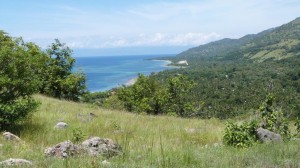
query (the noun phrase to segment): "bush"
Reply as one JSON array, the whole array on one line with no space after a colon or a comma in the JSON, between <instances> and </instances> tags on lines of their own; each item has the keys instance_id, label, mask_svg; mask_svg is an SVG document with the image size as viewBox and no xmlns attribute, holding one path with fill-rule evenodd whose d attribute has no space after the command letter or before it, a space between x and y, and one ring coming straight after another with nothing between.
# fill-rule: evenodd
<instances>
[{"instance_id":1,"label":"bush","mask_svg":"<svg viewBox=\"0 0 300 168\"><path fill-rule=\"evenodd\" d=\"M223 137L223 141L225 145L231 146L238 147L246 148L251 146L255 143L256 143L258 139L256 135L256 130L258 127L258 125L256 121L254 121L247 123L249 122L244 123L241 125L235 124L231 122L228 122L226 125L225 132Z\"/></svg>"},{"instance_id":2,"label":"bush","mask_svg":"<svg viewBox=\"0 0 300 168\"><path fill-rule=\"evenodd\" d=\"M31 95L37 92L40 85L41 84L39 76L37 73L40 69L40 62L44 55L42 51L38 47L32 43L24 43L21 38L14 39L5 33L0 31L0 98L0 126L7 125L15 124L19 121L26 119L29 115L37 107L37 103L31 97Z\"/></svg>"},{"instance_id":3,"label":"bush","mask_svg":"<svg viewBox=\"0 0 300 168\"><path fill-rule=\"evenodd\" d=\"M289 140L291 137L291 135L289 130L288 123L287 119L284 117L283 112L274 108L274 100L275 98L272 94L268 95L265 101L260 107L261 116L263 121L263 123L262 127L269 130L279 134L282 135L284 140Z\"/></svg>"}]
</instances>

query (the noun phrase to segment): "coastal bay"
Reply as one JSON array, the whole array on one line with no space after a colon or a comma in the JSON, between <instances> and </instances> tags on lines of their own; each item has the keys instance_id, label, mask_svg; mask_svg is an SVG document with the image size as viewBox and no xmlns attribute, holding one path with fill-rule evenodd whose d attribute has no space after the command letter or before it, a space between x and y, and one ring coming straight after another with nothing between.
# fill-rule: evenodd
<instances>
[{"instance_id":1,"label":"coastal bay","mask_svg":"<svg viewBox=\"0 0 300 168\"><path fill-rule=\"evenodd\" d=\"M110 89L124 85L130 85L134 84L135 80L139 73L141 74L148 75L152 73L174 68L175 67L169 66L170 62L169 60L158 60L154 59L161 56L159 55L141 55L139 56L114 56L84 57L80 57L76 58L76 64L75 71L79 70L83 71L86 75L87 79L87 86L89 91L93 92L110 90Z\"/></svg>"}]
</instances>

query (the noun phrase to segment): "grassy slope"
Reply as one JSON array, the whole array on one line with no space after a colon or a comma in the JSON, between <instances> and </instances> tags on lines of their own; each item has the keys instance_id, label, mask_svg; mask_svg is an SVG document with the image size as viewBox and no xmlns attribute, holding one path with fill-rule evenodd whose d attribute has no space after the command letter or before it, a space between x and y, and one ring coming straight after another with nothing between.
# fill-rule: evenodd
<instances>
[{"instance_id":1,"label":"grassy slope","mask_svg":"<svg viewBox=\"0 0 300 168\"><path fill-rule=\"evenodd\" d=\"M215 119L208 120L190 119L184 119L166 116L157 116L137 115L130 113L101 109L84 104L80 104L53 99L38 95L37 97L42 103L38 111L33 116L31 121L18 128L12 132L19 134L24 143L17 143L6 142L0 138L0 144L4 144L0 149L0 160L4 160L10 158L23 158L34 161L35 167L101 167L101 163L105 158L99 158L84 156L63 160L55 158L45 158L43 155L44 148L72 138L72 130L75 128L80 128L86 136L97 136L105 138L111 138L119 143L122 147L125 154L109 159L111 163L111 167L248 167L275 167L276 165L280 167L300 167L300 142L294 142L278 144L258 145L248 149L237 149L226 147L214 147L214 143L221 143L222 131L224 128L224 123ZM86 114L91 112L99 116L92 121L87 123L86 118L78 117L78 113ZM64 121L69 124L69 128L65 130L56 130L52 127L59 121ZM194 132L186 130L194 128Z\"/></svg>"}]
</instances>

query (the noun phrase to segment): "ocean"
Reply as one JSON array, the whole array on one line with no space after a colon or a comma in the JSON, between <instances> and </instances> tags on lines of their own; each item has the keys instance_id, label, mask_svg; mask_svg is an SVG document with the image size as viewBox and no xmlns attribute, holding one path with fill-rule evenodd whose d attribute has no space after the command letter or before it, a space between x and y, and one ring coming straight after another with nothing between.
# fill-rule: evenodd
<instances>
[{"instance_id":1,"label":"ocean","mask_svg":"<svg viewBox=\"0 0 300 168\"><path fill-rule=\"evenodd\" d=\"M109 90L113 88L132 83L139 73L141 74L148 75L153 72L157 72L168 69L175 68L166 65L169 64L169 61L155 60L149 60L155 58L162 57L158 55L154 56L144 55L142 56L103 56L95 57L97 56L91 57L77 57L75 65L75 71L79 70L83 71L86 75L87 79L87 87L89 91L94 92L101 91L105 91Z\"/></svg>"}]
</instances>

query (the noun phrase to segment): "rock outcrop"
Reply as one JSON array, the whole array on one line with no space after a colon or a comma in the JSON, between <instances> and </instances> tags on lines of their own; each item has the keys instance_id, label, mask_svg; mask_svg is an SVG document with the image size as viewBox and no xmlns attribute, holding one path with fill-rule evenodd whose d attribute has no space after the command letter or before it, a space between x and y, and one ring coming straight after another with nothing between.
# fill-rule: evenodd
<instances>
[{"instance_id":1,"label":"rock outcrop","mask_svg":"<svg viewBox=\"0 0 300 168\"><path fill-rule=\"evenodd\" d=\"M53 157L67 158L68 157L82 154L86 154L90 155L95 156L101 155L107 157L111 157L122 153L121 148L112 140L107 138L91 137L83 142L79 145L76 145L69 141L62 142L52 147L45 149L44 153L46 156Z\"/></svg>"},{"instance_id":2,"label":"rock outcrop","mask_svg":"<svg viewBox=\"0 0 300 168\"><path fill-rule=\"evenodd\" d=\"M121 149L112 139L96 137L92 137L82 142L81 147L83 150L87 151L88 154L93 155L102 155L110 157L111 156L117 155L122 153L121 150Z\"/></svg>"},{"instance_id":3,"label":"rock outcrop","mask_svg":"<svg viewBox=\"0 0 300 168\"><path fill-rule=\"evenodd\" d=\"M17 136L9 132L4 132L3 135L4 139L11 141L20 141L21 139Z\"/></svg>"},{"instance_id":4,"label":"rock outcrop","mask_svg":"<svg viewBox=\"0 0 300 168\"><path fill-rule=\"evenodd\" d=\"M256 130L257 134L259 140L264 143L269 142L273 142L282 141L282 138L280 134L277 134L273 132L266 129L264 129L261 127Z\"/></svg>"},{"instance_id":5,"label":"rock outcrop","mask_svg":"<svg viewBox=\"0 0 300 168\"><path fill-rule=\"evenodd\" d=\"M62 158L66 158L70 156L73 156L79 153L79 147L75 145L70 141L68 140L69 141L62 142L52 147L45 149L44 154L47 156L53 156Z\"/></svg>"},{"instance_id":6,"label":"rock outcrop","mask_svg":"<svg viewBox=\"0 0 300 168\"><path fill-rule=\"evenodd\" d=\"M17 159L12 158L8 159L4 161L0 162L0 165L5 166L17 166L28 165L32 165L32 162L24 159Z\"/></svg>"}]
</instances>

